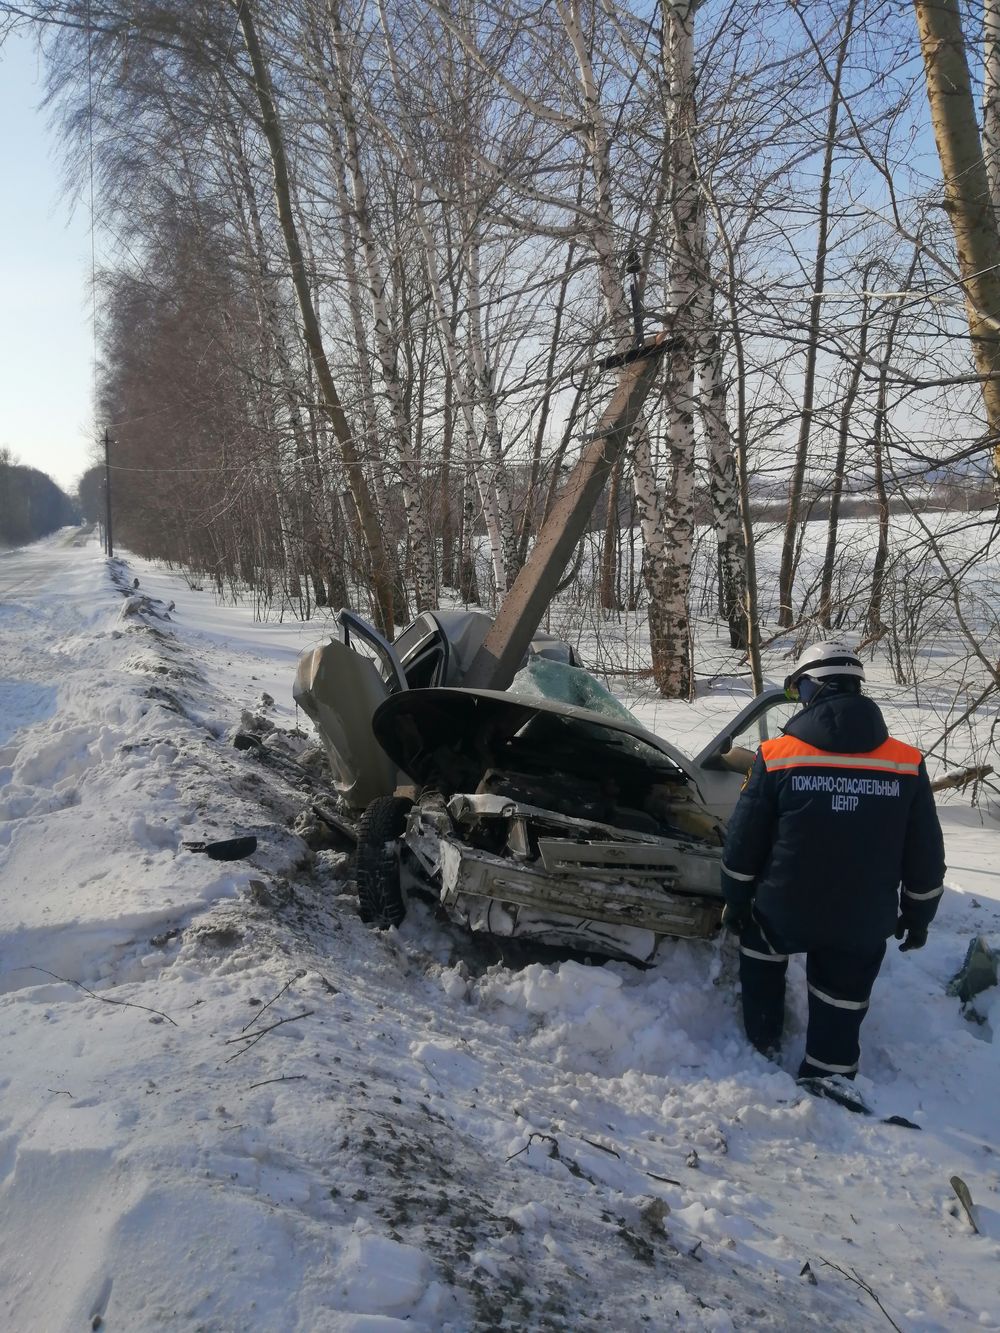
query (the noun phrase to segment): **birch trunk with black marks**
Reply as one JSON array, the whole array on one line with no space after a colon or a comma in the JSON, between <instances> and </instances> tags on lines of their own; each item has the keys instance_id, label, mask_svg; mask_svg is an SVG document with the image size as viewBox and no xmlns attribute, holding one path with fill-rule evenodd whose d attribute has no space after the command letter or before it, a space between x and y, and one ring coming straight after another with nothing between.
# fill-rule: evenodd
<instances>
[{"instance_id":1,"label":"birch trunk with black marks","mask_svg":"<svg viewBox=\"0 0 1000 1333\"><path fill-rule=\"evenodd\" d=\"M882 621L882 607L885 573L889 552L890 508L885 478L885 439L889 412L888 395L890 369L893 363L896 337L906 306L899 301L892 310L879 363L879 374L876 406L872 429L873 478L878 504L878 537L873 568L871 590L866 617L865 637L874 640L883 636L888 630ZM900 289L907 292L912 285L921 253L919 237L906 275Z\"/></svg>"},{"instance_id":2,"label":"birch trunk with black marks","mask_svg":"<svg viewBox=\"0 0 1000 1333\"><path fill-rule=\"evenodd\" d=\"M289 429L295 434L302 431L300 408L282 327L278 286L272 271L257 201L242 146L235 126L226 124L231 137L230 182L236 196L235 213L247 253L252 256L255 270L252 288L257 318L258 350L265 372L258 398L258 410L279 419L275 396L285 404ZM294 571L296 556L292 550L291 534L293 525L284 497L285 487L279 451L275 448L265 465L274 472L271 486L277 501L279 531L283 557L290 571ZM289 580L289 587L294 597L293 581Z\"/></svg>"},{"instance_id":3,"label":"birch trunk with black marks","mask_svg":"<svg viewBox=\"0 0 1000 1333\"><path fill-rule=\"evenodd\" d=\"M437 247L425 204L426 183L411 145L405 137L405 127L391 133L392 145L411 191L414 207L414 217L422 243L422 256L439 336L455 391L459 394L471 471L477 486L490 545L495 587L502 594L509 586L505 558L506 544L502 514L513 512L509 499L501 494L502 478L488 468L483 459L471 395L466 389L461 356L455 329L445 301L437 255ZM402 105L407 105L384 1L378 0L378 9L386 54L396 93Z\"/></svg>"},{"instance_id":4,"label":"birch trunk with black marks","mask_svg":"<svg viewBox=\"0 0 1000 1333\"><path fill-rule=\"evenodd\" d=\"M867 357L868 337L871 317L868 287L871 271L870 265L862 276L864 291L862 314L857 351L851 367L848 383L839 415L837 451L834 466L830 498L827 539L821 575L818 619L823 630L833 628L833 583L838 540L839 524L853 411Z\"/></svg>"},{"instance_id":5,"label":"birch trunk with black marks","mask_svg":"<svg viewBox=\"0 0 1000 1333\"><path fill-rule=\"evenodd\" d=\"M731 648L745 650L749 643L746 602L746 547L740 511L740 495L735 454L729 424L721 346L710 295L707 304L707 325L699 318L698 358L699 364L699 402L709 466L709 489L718 551L719 615L728 624Z\"/></svg>"},{"instance_id":6,"label":"birch trunk with black marks","mask_svg":"<svg viewBox=\"0 0 1000 1333\"><path fill-rule=\"evenodd\" d=\"M665 437L656 452L645 423L636 430L632 456L634 490L643 541L643 573L649 599L648 615L654 679L664 697L689 697L693 688L692 647L687 605L694 529L694 361L690 324L690 279L674 281L671 306L675 323L680 317L681 331L668 358L667 381L663 394ZM583 132L590 160L594 189L593 215L588 235L596 255L600 287L617 346L623 350L631 340L631 318L616 261L610 145L596 82L576 6L557 0L556 7L575 51L584 103ZM693 102L692 46L689 22L692 5L686 0L675 7L665 1L662 11L664 22L663 74L667 85L666 114L670 128L663 173L674 192L670 222L674 227L690 222L687 203L678 198L677 180L687 180L689 202L694 178L693 163L687 159L687 176L677 174L685 165L684 149L677 158L673 122L681 114L679 98L686 92ZM682 66L685 59L689 70L685 79ZM677 302L685 304L681 315Z\"/></svg>"},{"instance_id":7,"label":"birch trunk with black marks","mask_svg":"<svg viewBox=\"0 0 1000 1333\"><path fill-rule=\"evenodd\" d=\"M356 441L342 405L325 350L321 326L310 286L292 203L290 178L282 131L268 68L254 24L251 0L229 0L235 10L253 72L252 87L259 106L262 131L268 146L274 181L275 199L303 327L303 334L321 393L321 400L343 457L346 475L369 558L374 614L379 627L390 638L394 630L392 567L379 516L372 497Z\"/></svg>"},{"instance_id":8,"label":"birch trunk with black marks","mask_svg":"<svg viewBox=\"0 0 1000 1333\"><path fill-rule=\"evenodd\" d=\"M495 587L500 594L509 586L504 555L505 550L504 531L501 514L512 507L502 502L498 494L499 480L483 459L473 407L473 393L466 384L463 362L454 327L445 303L433 234L426 218L423 202L424 183L415 172L410 177L417 222L423 244L423 257L439 334L450 374L458 396L464 427L469 468L479 495L490 547ZM415 171L411 158L408 170Z\"/></svg>"},{"instance_id":9,"label":"birch trunk with black marks","mask_svg":"<svg viewBox=\"0 0 1000 1333\"><path fill-rule=\"evenodd\" d=\"M442 448L437 505L437 530L440 534L441 550L441 582L448 587L457 587L459 582L455 546L455 526L452 503L453 491L453 472L452 465L454 430L454 413L452 378L446 366L444 374Z\"/></svg>"},{"instance_id":10,"label":"birch trunk with black marks","mask_svg":"<svg viewBox=\"0 0 1000 1333\"><path fill-rule=\"evenodd\" d=\"M953 229L975 364L982 381L982 395L998 500L1000 496L1000 240L977 121L958 0L913 0L924 64L930 115L942 171L945 209Z\"/></svg>"},{"instance_id":11,"label":"birch trunk with black marks","mask_svg":"<svg viewBox=\"0 0 1000 1333\"><path fill-rule=\"evenodd\" d=\"M983 152L995 221L1000 225L1000 0L983 0Z\"/></svg>"},{"instance_id":12,"label":"birch trunk with black marks","mask_svg":"<svg viewBox=\"0 0 1000 1333\"><path fill-rule=\"evenodd\" d=\"M545 387L539 409L539 415L533 438L529 475L521 523L518 535L518 566L523 565L533 533L538 501L537 492L541 470L542 451L551 409L554 373L562 332L564 314L571 276L576 262L577 244L575 238L569 244L554 310L554 321L545 370ZM582 198L582 177L576 199L578 209Z\"/></svg>"},{"instance_id":13,"label":"birch trunk with black marks","mask_svg":"<svg viewBox=\"0 0 1000 1333\"><path fill-rule=\"evenodd\" d=\"M735 444L729 424L726 378L716 313L708 243L706 199L691 135L696 122L697 110L694 101L693 71L689 85L692 102L688 127L691 167L699 174L692 180L694 216L687 244L692 268L696 272L693 316L697 340L698 402L708 461L709 491L718 552L718 590L719 616L728 623L731 647L746 650L750 639L747 600L747 552Z\"/></svg>"},{"instance_id":14,"label":"birch trunk with black marks","mask_svg":"<svg viewBox=\"0 0 1000 1333\"><path fill-rule=\"evenodd\" d=\"M464 602L479 605L481 600L477 570L475 535L475 525L477 514L474 487L471 479L467 474L463 480L462 495L462 517L459 541L458 572L458 583L460 596Z\"/></svg>"},{"instance_id":15,"label":"birch trunk with black marks","mask_svg":"<svg viewBox=\"0 0 1000 1333\"><path fill-rule=\"evenodd\" d=\"M580 20L578 3L556 0L555 6L573 48L577 63L583 100L582 137L588 153L594 189L592 222L588 230L588 238L596 256L599 284L616 341L625 347L630 337L629 313L624 297L614 241L615 230L610 142L601 104L599 90Z\"/></svg>"},{"instance_id":16,"label":"birch trunk with black marks","mask_svg":"<svg viewBox=\"0 0 1000 1333\"><path fill-rule=\"evenodd\" d=\"M597 261L598 280L617 350L625 350L631 339L630 314L624 295L614 244L614 219L610 143L590 54L580 23L577 5L558 0L556 7L573 49L577 64L584 111L582 138L588 157L593 185L593 219L588 236ZM612 473L608 490L608 512L600 563L599 600L602 609L615 609L615 593L618 535L616 517L622 468L620 459ZM651 527L659 527L655 480L651 490ZM582 193L578 191L577 202L582 203ZM646 427L639 425L638 434L642 434ZM647 549L647 559L653 558Z\"/></svg>"},{"instance_id":17,"label":"birch trunk with black marks","mask_svg":"<svg viewBox=\"0 0 1000 1333\"><path fill-rule=\"evenodd\" d=\"M691 698L694 691L693 646L688 602L694 537L695 453L695 356L697 341L695 318L699 280L692 244L697 226L698 188L692 143L694 101L693 10L691 0L661 0L662 36L661 56L666 134L664 176L666 181L670 275L668 305L671 315L672 344L663 392L663 438L660 446L665 480L659 527L650 560L649 542L643 570L650 601L649 618L653 679L663 697ZM633 462L637 498L646 533L656 499L654 461L647 441L641 441Z\"/></svg>"},{"instance_id":18,"label":"birch trunk with black marks","mask_svg":"<svg viewBox=\"0 0 1000 1333\"><path fill-rule=\"evenodd\" d=\"M345 196L340 200L346 221L349 215L361 244L367 278L367 293L373 316L375 350L400 462L400 476L417 608L420 612L436 605L437 595L433 544L409 420L397 367L397 351L385 296L386 286L373 226L366 179L364 174L349 63L340 14L340 0L327 0L327 11L335 64L337 107L343 134L342 141L331 118L330 138L334 154L342 160L334 162L336 180L340 186L345 174L350 185L350 204ZM344 251L350 278L355 268L352 246ZM332 95L324 79L324 93Z\"/></svg>"},{"instance_id":19,"label":"birch trunk with black marks","mask_svg":"<svg viewBox=\"0 0 1000 1333\"><path fill-rule=\"evenodd\" d=\"M695 277L693 313L697 342L698 401L709 467L709 492L718 551L719 615L728 623L731 647L746 650L749 640L746 598L746 552L735 451L729 423L726 382L716 317L708 252L705 206L700 186L693 183L695 213L690 235L689 258Z\"/></svg>"},{"instance_id":20,"label":"birch trunk with black marks","mask_svg":"<svg viewBox=\"0 0 1000 1333\"><path fill-rule=\"evenodd\" d=\"M467 301L466 322L470 358L474 373L474 394L483 420L489 465L492 469L490 488L495 497L502 546L503 562L507 583L502 592L512 583L520 567L514 523L512 496L505 461L492 374L483 332L480 268L480 246L474 218L471 213L466 216L466 237L463 249Z\"/></svg>"},{"instance_id":21,"label":"birch trunk with black marks","mask_svg":"<svg viewBox=\"0 0 1000 1333\"><path fill-rule=\"evenodd\" d=\"M806 355L803 373L802 406L790 480L779 576L779 626L788 627L794 622L793 589L796 565L796 542L801 516L801 502L810 446L815 405L816 378L824 287L830 235L830 203L833 180L833 164L840 110L843 73L849 49L856 9L856 0L849 0L845 12L843 32L838 47L833 71L829 73L830 93L818 203L817 238L806 340Z\"/></svg>"},{"instance_id":22,"label":"birch trunk with black marks","mask_svg":"<svg viewBox=\"0 0 1000 1333\"><path fill-rule=\"evenodd\" d=\"M748 641L746 650L754 694L760 694L764 687L759 619L755 545L750 500L750 470L748 456L747 352L743 331L735 248L726 228L725 221L714 200L710 200L715 228L725 259L726 284L724 289L735 370L735 429L732 440L739 499L739 513L742 529L745 575L745 611Z\"/></svg>"}]
</instances>

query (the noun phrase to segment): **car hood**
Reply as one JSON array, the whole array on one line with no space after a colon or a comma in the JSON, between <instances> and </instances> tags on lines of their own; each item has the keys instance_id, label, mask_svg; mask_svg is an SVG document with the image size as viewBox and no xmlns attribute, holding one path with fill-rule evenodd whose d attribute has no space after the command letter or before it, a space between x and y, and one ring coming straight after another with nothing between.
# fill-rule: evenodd
<instances>
[{"instance_id":1,"label":"car hood","mask_svg":"<svg viewBox=\"0 0 1000 1333\"><path fill-rule=\"evenodd\" d=\"M499 691L436 687L393 694L375 710L371 726L377 740L390 759L419 786L435 786L446 793L475 790L488 770L518 770L525 766L550 772L554 784L564 775L625 780L642 774L646 781L682 783L689 781L688 761L679 751L641 726L576 706L515 696Z\"/></svg>"}]
</instances>

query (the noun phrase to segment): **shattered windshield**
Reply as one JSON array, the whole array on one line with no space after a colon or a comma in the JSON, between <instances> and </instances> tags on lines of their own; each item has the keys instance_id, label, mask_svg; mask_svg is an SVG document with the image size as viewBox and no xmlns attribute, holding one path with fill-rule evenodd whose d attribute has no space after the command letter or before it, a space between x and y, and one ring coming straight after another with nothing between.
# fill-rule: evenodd
<instances>
[{"instance_id":1,"label":"shattered windshield","mask_svg":"<svg viewBox=\"0 0 1000 1333\"><path fill-rule=\"evenodd\" d=\"M531 659L525 667L515 675L508 692L517 697L527 700L541 700L560 703L590 710L614 719L636 725L641 725L636 717L599 681L583 669L551 660L536 657Z\"/></svg>"}]
</instances>

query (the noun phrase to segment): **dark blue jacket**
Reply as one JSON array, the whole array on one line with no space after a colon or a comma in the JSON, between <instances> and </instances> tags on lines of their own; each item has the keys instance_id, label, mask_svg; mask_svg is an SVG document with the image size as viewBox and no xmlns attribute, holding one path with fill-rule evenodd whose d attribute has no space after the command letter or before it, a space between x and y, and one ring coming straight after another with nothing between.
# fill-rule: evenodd
<instances>
[{"instance_id":1,"label":"dark blue jacket","mask_svg":"<svg viewBox=\"0 0 1000 1333\"><path fill-rule=\"evenodd\" d=\"M943 839L925 766L918 750L890 738L878 706L861 694L827 693L792 719L781 737L762 744L728 829L724 850L722 886L727 902L739 912L753 902L754 912L771 944L782 953L829 947L868 950L893 933L900 910L913 925L928 925L937 911L945 869Z\"/></svg>"}]
</instances>

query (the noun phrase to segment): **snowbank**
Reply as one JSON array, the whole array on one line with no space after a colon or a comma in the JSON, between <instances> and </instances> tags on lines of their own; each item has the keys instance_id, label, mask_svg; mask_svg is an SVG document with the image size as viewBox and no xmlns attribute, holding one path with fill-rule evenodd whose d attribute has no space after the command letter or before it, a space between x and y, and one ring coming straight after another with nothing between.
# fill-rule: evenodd
<instances>
[{"instance_id":1,"label":"snowbank","mask_svg":"<svg viewBox=\"0 0 1000 1333\"><path fill-rule=\"evenodd\" d=\"M793 1082L806 1015L801 960L792 960L786 1057L775 1067L746 1047L737 1014L731 943L668 942L651 970L536 960L515 970L417 905L398 931L375 935L360 924L343 854L311 855L288 826L306 799L226 741L243 709L262 710L281 729L296 725L289 692L295 658L323 626L263 625L139 561L130 562L123 588L174 607L169 622L141 612L120 620L123 597L97 551L45 545L53 576L3 604L0 684L0 1325L14 1329L342 1330L884 1328L886 1311L906 1332L1000 1327L998 991L979 996L976 1023L944 989L974 932L1000 941L999 828L952 798L944 808L952 872L941 913L924 952L889 955L865 1027L861 1086L883 1115L899 1113L923 1125L921 1132L864 1119L802 1095ZM735 708L722 697L658 709L658 723L677 717L695 751ZM182 843L254 832L260 847L249 862L212 863ZM957 1173L970 1183L981 1234L974 1234L948 1183Z\"/></svg>"}]
</instances>

